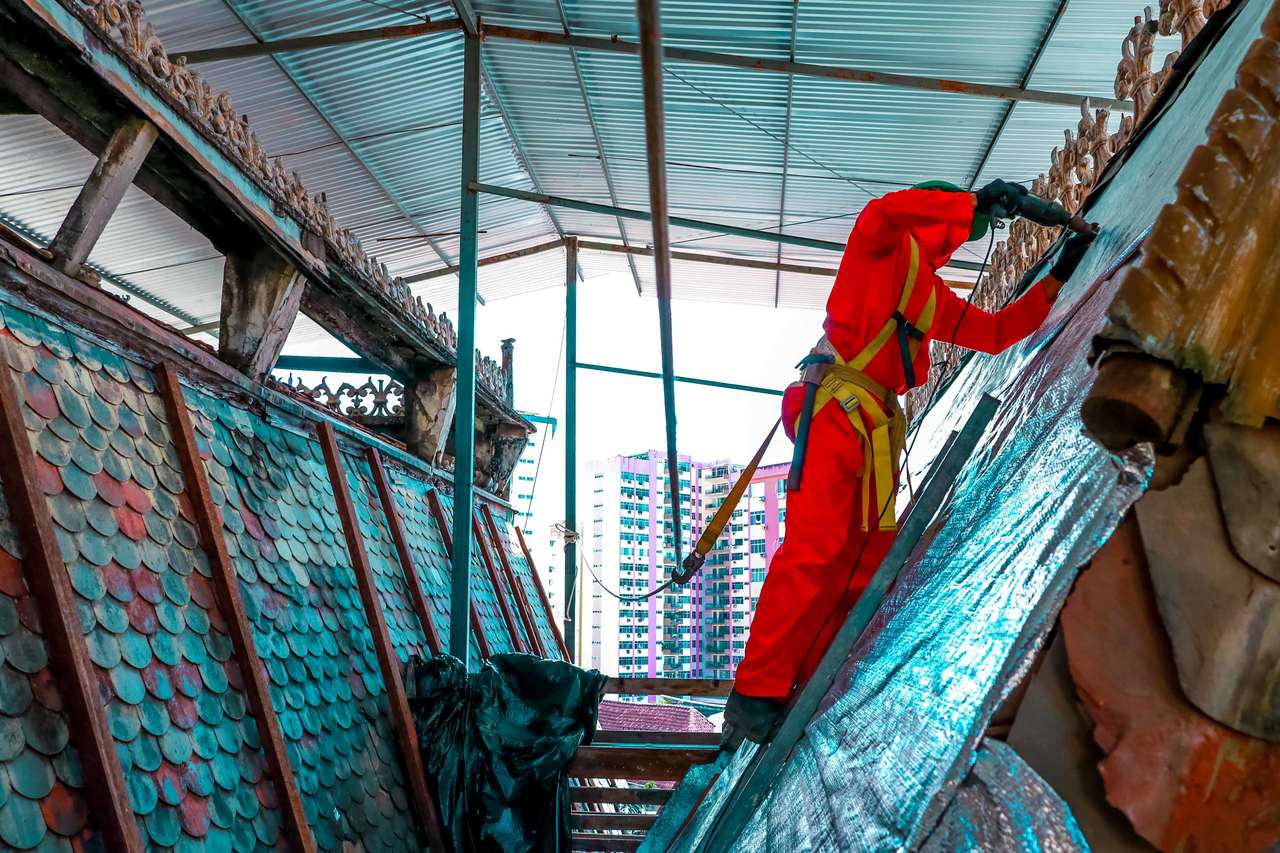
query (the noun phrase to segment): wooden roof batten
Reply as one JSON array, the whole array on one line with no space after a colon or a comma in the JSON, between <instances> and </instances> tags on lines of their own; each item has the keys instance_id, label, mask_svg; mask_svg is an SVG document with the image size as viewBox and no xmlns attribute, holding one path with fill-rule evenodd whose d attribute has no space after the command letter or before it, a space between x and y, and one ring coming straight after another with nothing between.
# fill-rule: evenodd
<instances>
[{"instance_id":1,"label":"wooden roof batten","mask_svg":"<svg viewBox=\"0 0 1280 853\"><path fill-rule=\"evenodd\" d=\"M0 19L9 19L0 30L0 86L95 154L103 151L119 126L138 117L156 126L158 137L133 183L202 233L226 255L242 246L263 245L294 266L306 281L300 309L345 344L396 377L411 379L427 370L456 364L456 335L449 319L412 294L408 284L367 253L351 231L340 227L329 212L324 196L309 194L297 174L288 174L279 160L270 161L244 115L237 115L228 93L218 93L179 57L171 59L138 5L116 0L0 0ZM496 370L480 372L492 381L478 383L477 403L482 420L530 427L507 401Z\"/></svg>"}]
</instances>

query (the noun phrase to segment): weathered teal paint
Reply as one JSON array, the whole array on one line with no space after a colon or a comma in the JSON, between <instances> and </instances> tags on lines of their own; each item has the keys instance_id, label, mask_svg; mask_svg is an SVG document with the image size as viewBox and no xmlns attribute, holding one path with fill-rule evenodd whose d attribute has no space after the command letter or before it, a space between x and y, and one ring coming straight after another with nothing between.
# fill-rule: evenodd
<instances>
[{"instance_id":1,"label":"weathered teal paint","mask_svg":"<svg viewBox=\"0 0 1280 853\"><path fill-rule=\"evenodd\" d=\"M469 656L468 621L464 616L470 609L469 581L473 547L472 526L476 384L475 357L475 322L478 276L478 196L470 186L478 174L480 106L480 42L477 36L467 34L465 38L462 147L457 359L454 434L454 495L451 614L458 616L451 621L449 652L466 664Z\"/></svg>"}]
</instances>

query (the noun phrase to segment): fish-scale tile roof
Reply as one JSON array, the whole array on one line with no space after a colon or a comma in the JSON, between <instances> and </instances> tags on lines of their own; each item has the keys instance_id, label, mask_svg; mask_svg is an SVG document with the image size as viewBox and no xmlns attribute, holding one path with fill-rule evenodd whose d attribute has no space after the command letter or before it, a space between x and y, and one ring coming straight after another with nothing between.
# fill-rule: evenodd
<instances>
[{"instance_id":1,"label":"fish-scale tile roof","mask_svg":"<svg viewBox=\"0 0 1280 853\"><path fill-rule=\"evenodd\" d=\"M15 380L37 473L76 598L76 610L136 822L148 849L232 851L283 846L283 803L273 783L228 629L229 616L218 605L210 562L199 541L188 487L151 367L131 352L39 311L11 293L0 293L0 368ZM319 414L264 389L248 400L244 389L186 382L183 393L263 670L307 821L321 850L358 842L367 850L405 850L420 844L408 788L388 712L388 698L315 429ZM26 581L19 532L0 509L0 847L8 849L92 849L98 836L84 796L79 763ZM341 457L393 648L401 661L429 652L363 448L374 439L344 428ZM449 560L427 498L444 477L384 445L394 500L407 530L410 552L441 636L449 630ZM498 567L496 591L478 550L472 565L472 594L492 653L516 650L500 612L499 595L517 612L513 590ZM480 525L486 546L510 550L506 507L494 504L497 541ZM538 601L523 554L507 553L526 598ZM538 636L554 637L547 612L534 608ZM453 514L450 496L436 492L446 518Z\"/></svg>"}]
</instances>

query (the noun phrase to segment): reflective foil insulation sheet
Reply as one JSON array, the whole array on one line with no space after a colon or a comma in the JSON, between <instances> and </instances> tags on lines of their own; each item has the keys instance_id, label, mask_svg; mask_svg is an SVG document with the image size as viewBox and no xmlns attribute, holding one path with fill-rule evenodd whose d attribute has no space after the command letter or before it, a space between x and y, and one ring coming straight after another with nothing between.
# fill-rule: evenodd
<instances>
[{"instance_id":1,"label":"reflective foil insulation sheet","mask_svg":"<svg viewBox=\"0 0 1280 853\"><path fill-rule=\"evenodd\" d=\"M1080 837L1068 812L1008 750L978 752L981 737L996 707L1025 671L1052 625L1077 571L1107 538L1145 486L1153 459L1144 447L1122 456L1106 452L1084 435L1078 412L1094 376L1086 357L1114 293L1113 271L1131 257L1163 205L1175 197L1175 180L1206 127L1270 5L1269 0L1249 0L1088 204L1086 217L1101 224L1101 233L1060 298L1041 332L997 357L971 357L928 410L908 444L911 478L918 484L952 431L959 429L983 392L1003 401L974 454L809 728L733 849L878 851L920 848L958 835L963 787L982 777L1023 780L1019 818L1011 798L992 794L1012 821L1029 820L1015 849L1072 849ZM731 758L710 789L695 793L696 811L686 820L673 815L654 827L644 849L701 850L755 750L746 747Z\"/></svg>"}]
</instances>

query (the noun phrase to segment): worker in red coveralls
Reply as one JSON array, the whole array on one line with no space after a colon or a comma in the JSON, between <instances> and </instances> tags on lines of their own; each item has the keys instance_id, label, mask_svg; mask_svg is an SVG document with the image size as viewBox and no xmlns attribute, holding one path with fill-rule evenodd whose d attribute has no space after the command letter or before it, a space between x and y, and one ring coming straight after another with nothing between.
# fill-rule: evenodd
<instances>
[{"instance_id":1,"label":"worker in red coveralls","mask_svg":"<svg viewBox=\"0 0 1280 853\"><path fill-rule=\"evenodd\" d=\"M1058 293L1086 251L1093 235L1072 235L1049 274L1010 305L994 313L975 308L957 296L936 273L963 243L984 236L992 219L1010 216L1027 190L1017 185L997 180L974 194L942 182L931 182L874 199L861 212L850 235L827 305L824 337L803 362L804 382L789 386L783 398L783 423L803 459L792 467L799 486L789 490L786 535L769 568L725 715L725 745L732 749L744 738L763 743L771 737L790 692L809 678L893 542L896 531L894 498L906 425L896 397L927 380L931 339L994 355L1028 336L1041 325Z\"/></svg>"}]
</instances>

